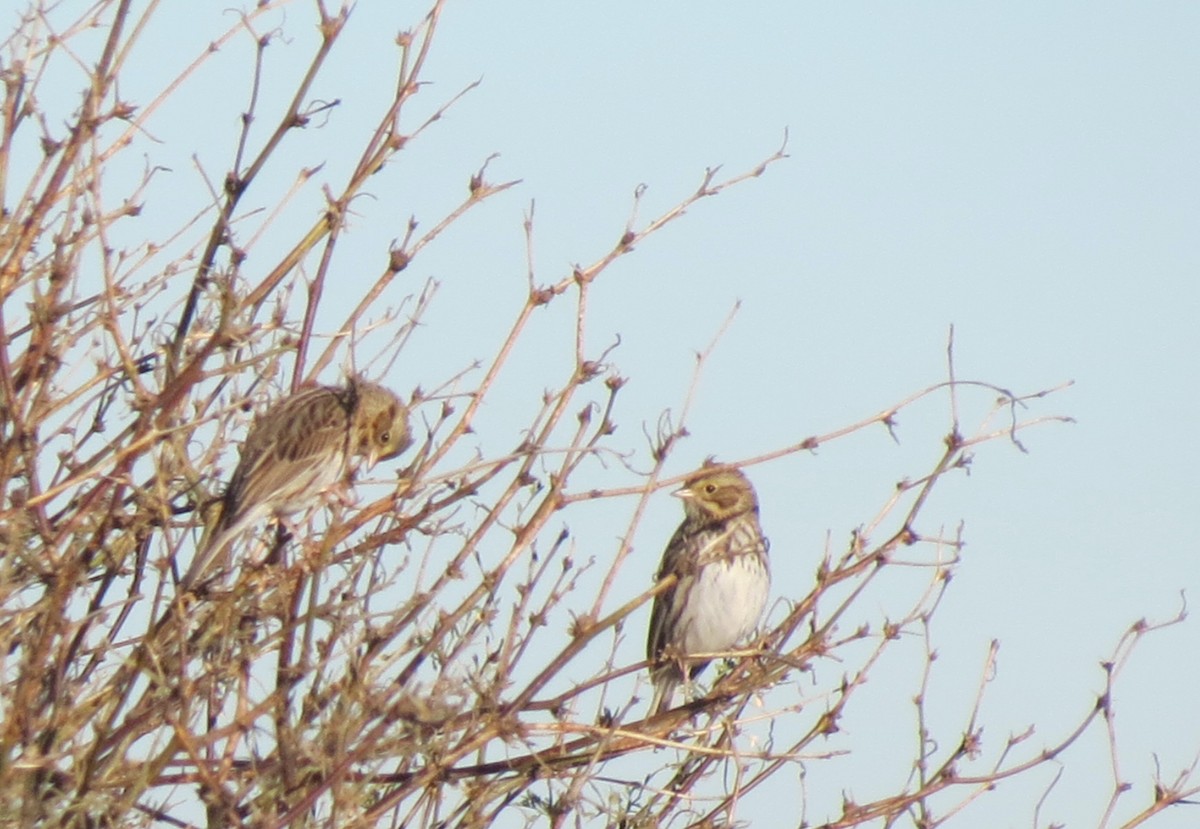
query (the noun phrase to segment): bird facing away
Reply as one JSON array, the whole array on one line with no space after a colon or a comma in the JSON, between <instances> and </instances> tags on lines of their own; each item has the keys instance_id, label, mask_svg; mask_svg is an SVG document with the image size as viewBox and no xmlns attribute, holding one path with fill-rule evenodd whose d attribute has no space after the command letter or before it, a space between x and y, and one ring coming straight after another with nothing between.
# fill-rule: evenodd
<instances>
[{"instance_id":1,"label":"bird facing away","mask_svg":"<svg viewBox=\"0 0 1200 829\"><path fill-rule=\"evenodd\" d=\"M654 598L646 650L655 689L649 712L656 715L670 708L676 685L701 673L711 659L687 658L724 653L753 632L761 618L769 593L768 543L760 528L756 493L750 482L737 468L708 464L689 477L682 488L673 493L683 500L685 517L665 549L656 579L676 576L676 582Z\"/></svg>"},{"instance_id":2,"label":"bird facing away","mask_svg":"<svg viewBox=\"0 0 1200 829\"><path fill-rule=\"evenodd\" d=\"M206 579L219 576L228 565L227 547L236 537L256 523L272 515L282 518L314 505L323 490L345 478L352 458L363 457L368 470L380 461L396 457L412 443L407 409L395 394L383 387L354 377L343 387L318 386L305 388L271 406L252 424L241 449L239 461L225 492L220 517L201 545L181 584L186 589L193 589Z\"/></svg>"}]
</instances>

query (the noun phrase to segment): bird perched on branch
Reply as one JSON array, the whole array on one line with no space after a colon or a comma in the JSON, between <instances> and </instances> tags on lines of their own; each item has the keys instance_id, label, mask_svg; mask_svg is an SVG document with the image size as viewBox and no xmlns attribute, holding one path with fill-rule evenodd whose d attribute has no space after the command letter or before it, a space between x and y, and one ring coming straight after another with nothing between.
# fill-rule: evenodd
<instances>
[{"instance_id":1,"label":"bird perched on branch","mask_svg":"<svg viewBox=\"0 0 1200 829\"><path fill-rule=\"evenodd\" d=\"M670 708L675 688L682 681L696 677L712 660L707 657L729 650L753 631L761 619L770 586L768 543L761 530L756 492L747 478L736 468L709 463L692 475L674 495L683 499L685 518L666 547L656 578L660 581L674 574L677 581L654 598L647 647L655 690L650 709L654 715Z\"/></svg>"},{"instance_id":2,"label":"bird perched on branch","mask_svg":"<svg viewBox=\"0 0 1200 829\"><path fill-rule=\"evenodd\" d=\"M368 470L380 461L396 457L412 443L407 409L393 391L354 377L343 387L316 386L304 388L274 404L254 421L244 441L237 466L225 491L220 517L201 544L181 586L190 590L209 578L219 576L228 566L228 547L235 538L256 523L272 515L280 518L313 506L322 491L345 478L353 458L362 457Z\"/></svg>"}]
</instances>

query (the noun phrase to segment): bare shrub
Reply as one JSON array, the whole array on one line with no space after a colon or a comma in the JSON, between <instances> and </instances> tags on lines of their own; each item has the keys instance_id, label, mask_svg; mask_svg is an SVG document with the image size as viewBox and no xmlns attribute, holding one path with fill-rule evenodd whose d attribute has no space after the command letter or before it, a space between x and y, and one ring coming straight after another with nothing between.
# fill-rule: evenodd
<instances>
[{"instance_id":1,"label":"bare shrub","mask_svg":"<svg viewBox=\"0 0 1200 829\"><path fill-rule=\"evenodd\" d=\"M626 826L727 826L810 770L853 760L860 748L837 732L885 653L916 641L918 735L899 752L900 782L870 787L870 799L787 821L832 826L940 825L1008 779L1054 761L1081 733L1109 722L1112 685L1135 643L1155 626L1139 624L1119 642L1097 705L1055 745L1031 747L1027 734L985 741L978 697L955 733L935 735L926 726L925 692L937 671L928 628L959 560L960 533L925 526L927 499L989 443L1018 446L1025 429L1062 418L1036 411L1053 389L1026 395L956 377L949 359L946 381L828 434L806 436L761 457L721 459L749 468L893 423L916 406L944 414L945 438L845 544L831 542L809 584L783 589L760 639L728 659L676 709L647 720L640 624L655 593L648 562L630 558L632 535L663 489L680 481L665 470L687 428L691 395L672 417L639 411L624 418L659 423L641 447L614 436L622 378L615 345L597 350L585 335L590 300L610 266L707 198L769 171L784 148L742 173L705 172L697 189L654 218L639 219L640 192L613 246L574 271L543 282L529 264L527 294L488 361L442 376L399 377L390 369L414 337L455 335L421 330L438 288L399 279L461 217L516 184L490 180L487 161L467 178L464 196L434 222L401 221L376 274L347 283L335 261L352 215L396 213L387 185L392 163L460 100L452 94L425 111L414 104L443 9L440 1L372 65L395 68L370 129L359 133L313 90L334 63L349 10L265 1L248 10L176 77L158 76L139 50L161 31L158 5L101 0L82 10L59 3L30 4L3 45L0 260L0 539L0 628L4 643L0 814L11 825L223 825L440 826L608 824ZM313 380L331 381L358 370L399 390L414 408L418 445L394 468L357 482L353 497L331 500L286 532L264 528L238 552L244 564L227 582L190 594L176 586L233 463L252 410ZM505 374L540 308L566 305L575 323L559 354L544 363L519 441L485 414L485 404L524 393ZM243 47L238 130L207 123L192 84L234 45ZM313 23L320 35L290 88L273 72L272 45ZM155 132L168 112L188 112L219 138L219 148L161 146ZM1125 825L1135 825L1197 791L1187 776L1160 783L1159 798ZM576 538L566 520L601 509L615 528L601 541ZM290 150L317 132L336 153L323 171ZM164 186L160 153L193 154L194 170ZM905 597L898 614L882 619L870 597L884 585ZM993 409L977 430L959 429L961 399ZM617 576L632 570L647 590L622 595ZM67 103L54 91L74 84L83 97ZM533 209L524 229L533 249ZM914 689L894 691L906 707Z\"/></svg>"}]
</instances>

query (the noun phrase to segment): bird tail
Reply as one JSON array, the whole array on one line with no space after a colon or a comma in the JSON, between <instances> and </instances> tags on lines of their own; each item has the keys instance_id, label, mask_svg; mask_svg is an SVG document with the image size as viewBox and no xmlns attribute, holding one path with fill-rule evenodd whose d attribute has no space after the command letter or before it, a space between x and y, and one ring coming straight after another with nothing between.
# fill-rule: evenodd
<instances>
[{"instance_id":1,"label":"bird tail","mask_svg":"<svg viewBox=\"0 0 1200 829\"><path fill-rule=\"evenodd\" d=\"M223 531L219 533L210 533L197 548L197 551L186 573L180 583L183 588L189 590L197 586L204 576L209 570L220 552L220 548L227 545L228 538L221 538L227 534ZM221 544L215 543L220 540Z\"/></svg>"},{"instance_id":2,"label":"bird tail","mask_svg":"<svg viewBox=\"0 0 1200 829\"><path fill-rule=\"evenodd\" d=\"M186 590L195 589L208 576L215 575L228 565L228 558L225 554L231 541L247 525L245 520L234 521L231 525L227 520L223 504L219 514L208 526L197 547L197 551L186 573L179 584Z\"/></svg>"},{"instance_id":3,"label":"bird tail","mask_svg":"<svg viewBox=\"0 0 1200 829\"><path fill-rule=\"evenodd\" d=\"M666 676L658 679L655 683L654 690L649 709L649 713L652 717L663 713L671 708L675 690L678 683L674 678Z\"/></svg>"}]
</instances>

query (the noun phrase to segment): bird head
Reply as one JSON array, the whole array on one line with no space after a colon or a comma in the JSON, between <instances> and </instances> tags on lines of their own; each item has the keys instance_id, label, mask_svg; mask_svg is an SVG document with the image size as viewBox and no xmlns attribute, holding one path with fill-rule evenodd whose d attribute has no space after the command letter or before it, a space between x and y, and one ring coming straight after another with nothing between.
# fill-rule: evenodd
<instances>
[{"instance_id":1,"label":"bird head","mask_svg":"<svg viewBox=\"0 0 1200 829\"><path fill-rule=\"evenodd\" d=\"M685 511L693 520L710 521L719 521L757 509L758 505L755 491L747 478L737 468L725 466L706 466L686 480L682 488L672 493L683 500Z\"/></svg>"},{"instance_id":2,"label":"bird head","mask_svg":"<svg viewBox=\"0 0 1200 829\"><path fill-rule=\"evenodd\" d=\"M355 414L356 442L356 454L366 457L365 466L369 471L378 462L396 457L412 444L408 410L395 394L382 386L361 382L357 384L357 404Z\"/></svg>"}]
</instances>

